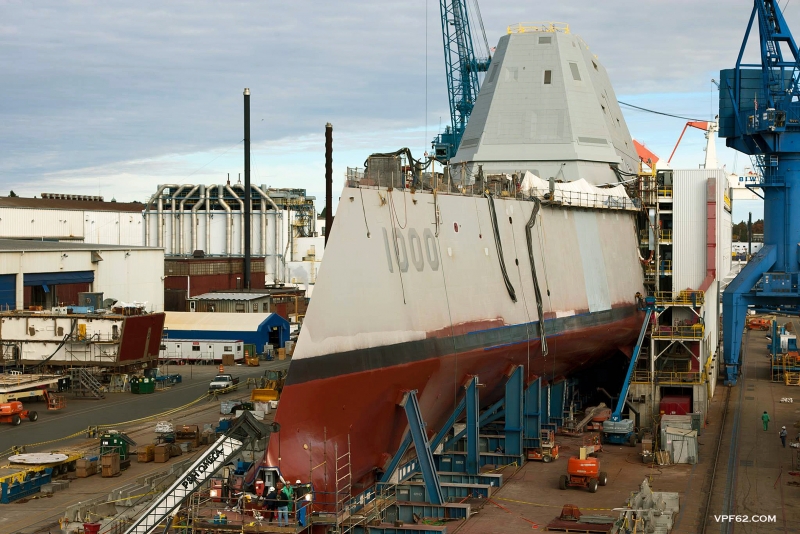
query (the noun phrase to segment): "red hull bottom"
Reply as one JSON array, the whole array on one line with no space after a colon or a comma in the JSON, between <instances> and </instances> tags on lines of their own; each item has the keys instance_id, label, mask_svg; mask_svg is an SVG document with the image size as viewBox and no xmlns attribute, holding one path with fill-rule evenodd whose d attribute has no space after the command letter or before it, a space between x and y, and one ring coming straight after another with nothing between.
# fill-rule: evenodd
<instances>
[{"instance_id":1,"label":"red hull bottom","mask_svg":"<svg viewBox=\"0 0 800 534\"><path fill-rule=\"evenodd\" d=\"M429 435L438 431L448 418L463 395L463 386L471 375L477 375L486 388L480 389L481 405L485 406L502 396L506 374L516 365L525 365L528 382L538 376L550 379L563 376L597 362L621 349L630 349L635 343L636 333L641 325L640 314L634 314L622 320L600 326L591 327L548 338L549 356L542 358L538 340L486 350L481 349L368 371L342 375L290 385L283 390L276 416L281 431L271 436L264 465L278 466L286 479L307 481L311 478L317 491L334 491L335 445L340 456L348 450L348 436L350 441L352 480L370 484L376 468L383 468L396 451L407 429L405 412L398 404L406 390L416 390Z\"/></svg>"}]
</instances>

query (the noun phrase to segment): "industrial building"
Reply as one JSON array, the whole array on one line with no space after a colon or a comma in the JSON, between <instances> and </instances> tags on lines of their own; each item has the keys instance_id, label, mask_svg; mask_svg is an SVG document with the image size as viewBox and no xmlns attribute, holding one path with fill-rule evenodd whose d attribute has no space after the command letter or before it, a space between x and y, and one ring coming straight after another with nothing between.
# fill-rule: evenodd
<instances>
[{"instance_id":1,"label":"industrial building","mask_svg":"<svg viewBox=\"0 0 800 534\"><path fill-rule=\"evenodd\" d=\"M158 248L64 242L1 239L0 244L0 307L5 310L20 310L33 306L49 309L54 307L80 304L77 298L79 292L103 293L105 298L128 303L138 303L148 312L163 311L164 296L163 283L163 250Z\"/></svg>"},{"instance_id":2,"label":"industrial building","mask_svg":"<svg viewBox=\"0 0 800 534\"><path fill-rule=\"evenodd\" d=\"M239 314L235 313L187 312L166 312L164 335L164 340L184 339L193 341L210 340L228 340L233 339L240 340L246 344L254 344L259 354L265 352L267 344L277 349L283 347L289 339L289 332L290 326L287 320L275 313L255 313Z\"/></svg>"},{"instance_id":3,"label":"industrial building","mask_svg":"<svg viewBox=\"0 0 800 534\"><path fill-rule=\"evenodd\" d=\"M164 247L166 257L170 259L184 258L191 263L211 257L233 258L244 256L244 185L240 183L204 184L161 185L147 203L143 212L145 245ZM304 278L291 273L299 268L293 262L320 262L323 239L317 227L317 216L313 197L307 196L304 189L270 189L265 186L251 185L251 253L253 258L265 258L264 271L266 283L289 282L293 278ZM315 278L312 274L318 265L307 267L308 279Z\"/></svg>"},{"instance_id":4,"label":"industrial building","mask_svg":"<svg viewBox=\"0 0 800 534\"><path fill-rule=\"evenodd\" d=\"M211 291L244 288L243 265L243 184L224 185L163 185L146 203L105 202L103 197L43 193L40 198L0 197L0 238L128 246L152 246L165 249L163 295L160 300L166 302L166 310L186 311L187 299ZM319 225L313 197L308 197L304 189L273 189L263 186L252 186L252 252L250 289L262 289L268 284L281 283L299 284L308 290L315 283L324 248L323 227Z\"/></svg>"},{"instance_id":5,"label":"industrial building","mask_svg":"<svg viewBox=\"0 0 800 534\"><path fill-rule=\"evenodd\" d=\"M276 313L285 319L298 322L305 313L307 306L307 299L304 289L298 287L277 285L258 290L221 292L206 293L189 299L188 307L190 312L241 313Z\"/></svg>"},{"instance_id":6,"label":"industrial building","mask_svg":"<svg viewBox=\"0 0 800 534\"><path fill-rule=\"evenodd\" d=\"M103 197L93 196L54 194L43 193L40 198L0 197L0 238L9 239L23 239L73 241L94 244L134 246L142 246L144 242L143 221L141 215L145 205L137 202L128 203L112 201L104 201Z\"/></svg>"}]
</instances>

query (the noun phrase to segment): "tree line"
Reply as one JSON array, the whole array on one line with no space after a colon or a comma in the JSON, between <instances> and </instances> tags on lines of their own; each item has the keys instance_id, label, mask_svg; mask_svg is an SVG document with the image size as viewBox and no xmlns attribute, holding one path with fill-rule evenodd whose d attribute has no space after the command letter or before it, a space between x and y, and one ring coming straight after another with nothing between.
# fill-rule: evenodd
<instances>
[{"instance_id":1,"label":"tree line","mask_svg":"<svg viewBox=\"0 0 800 534\"><path fill-rule=\"evenodd\" d=\"M734 224L732 230L732 241L746 242L748 240L747 221L741 221L741 222ZM752 234L763 234L764 230L764 221L760 219L752 223Z\"/></svg>"}]
</instances>

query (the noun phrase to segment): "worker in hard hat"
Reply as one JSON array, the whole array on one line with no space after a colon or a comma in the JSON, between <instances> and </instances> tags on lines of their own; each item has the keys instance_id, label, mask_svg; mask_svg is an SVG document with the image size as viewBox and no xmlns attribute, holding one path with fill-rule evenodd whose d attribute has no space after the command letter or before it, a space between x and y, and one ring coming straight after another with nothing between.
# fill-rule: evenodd
<instances>
[{"instance_id":1,"label":"worker in hard hat","mask_svg":"<svg viewBox=\"0 0 800 534\"><path fill-rule=\"evenodd\" d=\"M785 426L782 426L782 428L779 434L779 436L781 440L783 448L786 448L786 443L787 431Z\"/></svg>"},{"instance_id":2,"label":"worker in hard hat","mask_svg":"<svg viewBox=\"0 0 800 534\"><path fill-rule=\"evenodd\" d=\"M288 526L288 513L290 501L288 497L288 493L287 489L290 485L286 484L285 486L280 482L276 483L278 526Z\"/></svg>"},{"instance_id":3,"label":"worker in hard hat","mask_svg":"<svg viewBox=\"0 0 800 534\"><path fill-rule=\"evenodd\" d=\"M277 508L277 494L275 486L271 486L265 498L265 505L264 507L267 512L270 524L275 517Z\"/></svg>"},{"instance_id":4,"label":"worker in hard hat","mask_svg":"<svg viewBox=\"0 0 800 534\"><path fill-rule=\"evenodd\" d=\"M765 410L762 415L763 430L766 431L768 430L768 423L770 422L770 418L766 410Z\"/></svg>"}]
</instances>

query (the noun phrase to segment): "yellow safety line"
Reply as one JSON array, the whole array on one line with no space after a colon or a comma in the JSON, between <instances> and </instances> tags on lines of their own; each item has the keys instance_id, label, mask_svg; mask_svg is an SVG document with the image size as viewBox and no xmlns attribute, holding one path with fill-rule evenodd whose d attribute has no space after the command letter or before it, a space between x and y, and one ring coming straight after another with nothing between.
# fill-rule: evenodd
<instances>
[{"instance_id":1,"label":"yellow safety line","mask_svg":"<svg viewBox=\"0 0 800 534\"><path fill-rule=\"evenodd\" d=\"M517 500L500 497L496 496L492 496L491 498L511 502L541 507L548 507L561 509L564 505L554 505L542 503L537 503ZM598 511L613 511L613 509L607 508L588 508L580 507L581 511L587 510Z\"/></svg>"},{"instance_id":2,"label":"yellow safety line","mask_svg":"<svg viewBox=\"0 0 800 534\"><path fill-rule=\"evenodd\" d=\"M0 454L0 459L22 452L27 448L37 447L70 439L89 433L94 429L108 429L120 426L162 418L186 409L194 405L207 398L216 398L219 392L233 391L237 387L232 387L224 390L218 390L214 393L206 393L194 400L184 405L156 414L128 421L111 424L92 426L69 435L56 439L19 446L13 446Z\"/></svg>"}]
</instances>

